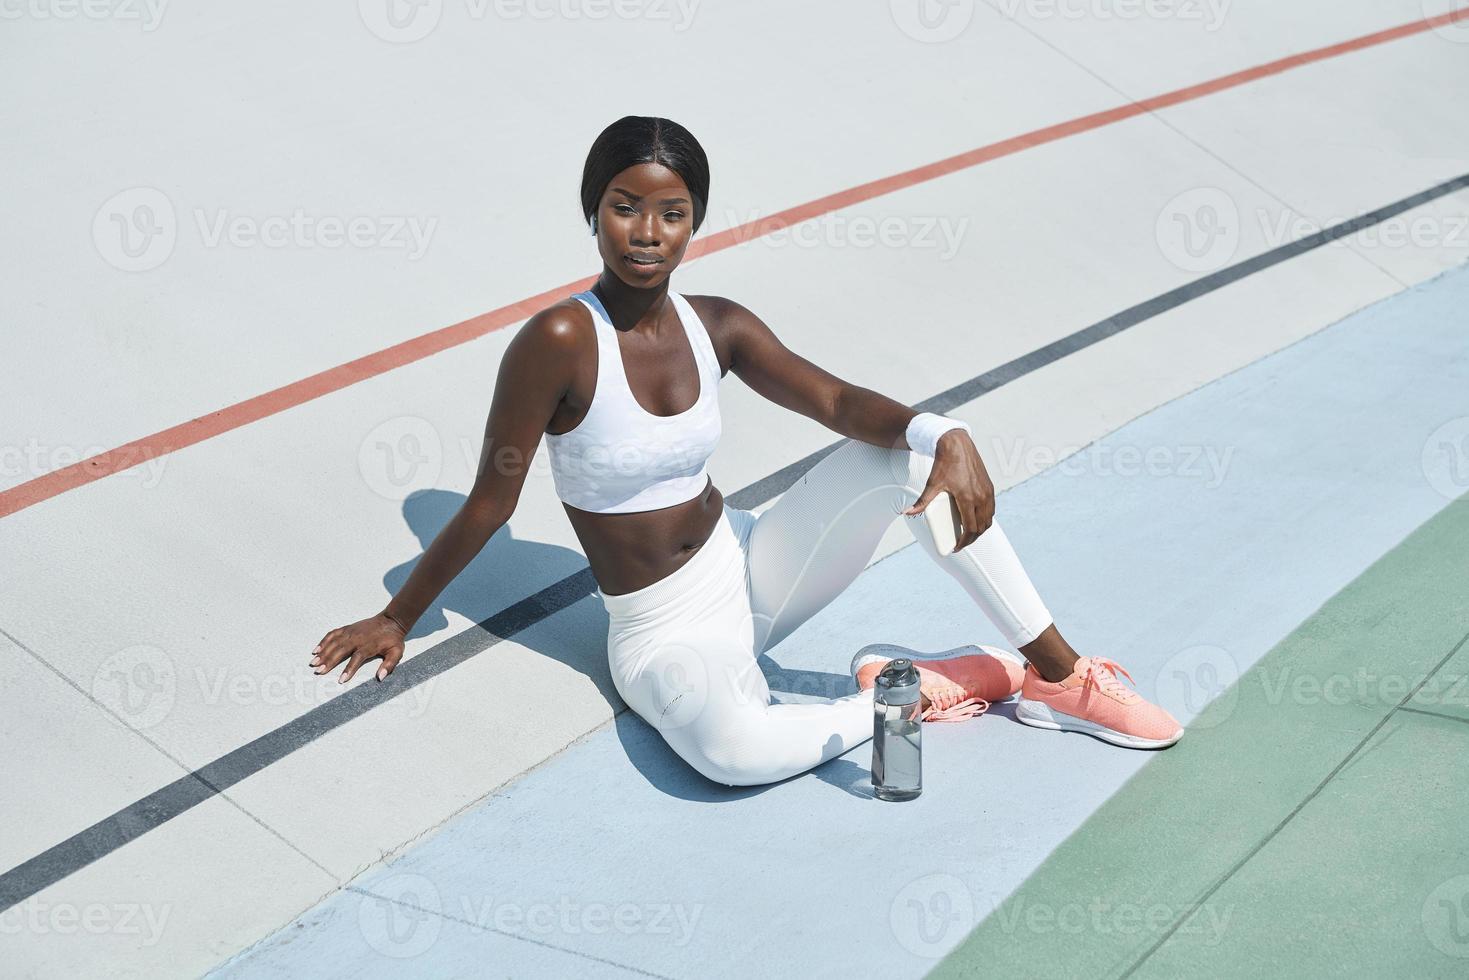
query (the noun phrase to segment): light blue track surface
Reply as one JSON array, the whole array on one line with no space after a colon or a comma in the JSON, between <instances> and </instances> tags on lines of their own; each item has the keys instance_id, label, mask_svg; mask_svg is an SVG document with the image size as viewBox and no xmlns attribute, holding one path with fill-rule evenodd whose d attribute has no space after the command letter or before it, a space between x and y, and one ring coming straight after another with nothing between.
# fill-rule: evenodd
<instances>
[{"instance_id":1,"label":"light blue track surface","mask_svg":"<svg viewBox=\"0 0 1469 980\"><path fill-rule=\"evenodd\" d=\"M710 783L672 754L644 722L627 712L219 970L217 976L511 975L516 976L745 976L755 969L808 976L923 974L1151 756L1017 724L1001 704L976 722L925 726L925 793L911 804L885 804L869 795L870 742L808 774L768 787L733 789ZM1466 350L1469 268L1387 301L1132 422L1066 463L1000 496L999 514L1064 633L1081 652L1116 658L1131 671L1141 689L1187 722L1233 670L1243 670L1363 569L1449 501L1425 476L1425 446L1441 424L1469 415L1469 355ZM854 649L879 639L930 651L968 642L998 643L998 633L920 550L910 546L869 569L846 593L777 648L766 665L774 690L841 694L853 689L845 667ZM950 874L963 885L940 889L951 914L938 934L920 930L910 902L928 900ZM1136 475L1119 475L1117 452L1131 445L1144 465ZM1217 486L1206 454L1194 459L1195 448L1226 464Z\"/></svg>"}]
</instances>

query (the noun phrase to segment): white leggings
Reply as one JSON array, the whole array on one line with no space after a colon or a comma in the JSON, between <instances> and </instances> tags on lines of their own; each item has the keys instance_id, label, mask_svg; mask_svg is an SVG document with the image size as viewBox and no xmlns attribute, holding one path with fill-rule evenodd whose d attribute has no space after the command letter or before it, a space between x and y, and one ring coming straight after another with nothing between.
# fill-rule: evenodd
<instances>
[{"instance_id":1,"label":"white leggings","mask_svg":"<svg viewBox=\"0 0 1469 980\"><path fill-rule=\"evenodd\" d=\"M727 506L709 539L687 562L665 578L632 593L601 596L609 615L608 652L612 679L624 702L658 731L674 751L706 777L729 786L767 784L798 774L845 752L873 735L872 690L812 703L774 704L757 659L842 592L866 567L891 521L901 516L920 546L962 586L1015 648L1029 643L1051 624L1051 618L998 522L958 554L941 555L921 515L902 515L925 488L933 460L921 454L850 440L815 465L773 505L760 514Z\"/></svg>"}]
</instances>

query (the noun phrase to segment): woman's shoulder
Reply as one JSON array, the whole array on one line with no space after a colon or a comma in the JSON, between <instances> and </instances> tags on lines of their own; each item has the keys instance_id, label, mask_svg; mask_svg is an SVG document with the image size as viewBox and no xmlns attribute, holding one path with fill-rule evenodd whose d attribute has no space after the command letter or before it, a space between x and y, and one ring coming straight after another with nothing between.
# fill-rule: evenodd
<instances>
[{"instance_id":1,"label":"woman's shoulder","mask_svg":"<svg viewBox=\"0 0 1469 980\"><path fill-rule=\"evenodd\" d=\"M594 324L591 313L583 303L573 297L568 296L540 310L527 319L518 332L537 346L548 346L575 349L584 345L586 338L592 334Z\"/></svg>"},{"instance_id":2,"label":"woman's shoulder","mask_svg":"<svg viewBox=\"0 0 1469 980\"><path fill-rule=\"evenodd\" d=\"M721 296L684 294L684 298L711 331L720 330L737 329L755 316L748 309L734 300Z\"/></svg>"},{"instance_id":3,"label":"woman's shoulder","mask_svg":"<svg viewBox=\"0 0 1469 980\"><path fill-rule=\"evenodd\" d=\"M704 325L719 361L721 378L731 370L737 337L753 323L760 324L758 318L742 305L726 297L707 295L685 295L684 298Z\"/></svg>"},{"instance_id":4,"label":"woman's shoulder","mask_svg":"<svg viewBox=\"0 0 1469 980\"><path fill-rule=\"evenodd\" d=\"M583 358L596 356L596 340L594 324L590 313L582 303L568 296L540 310L523 323L512 338L506 351L505 363L519 369L535 371L549 370L552 364L563 368L584 363Z\"/></svg>"}]
</instances>

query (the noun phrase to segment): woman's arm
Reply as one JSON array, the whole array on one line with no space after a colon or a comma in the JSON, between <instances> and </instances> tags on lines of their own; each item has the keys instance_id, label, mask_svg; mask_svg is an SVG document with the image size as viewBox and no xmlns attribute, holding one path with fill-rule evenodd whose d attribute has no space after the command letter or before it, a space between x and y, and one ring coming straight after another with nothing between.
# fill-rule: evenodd
<instances>
[{"instance_id":1,"label":"woman's arm","mask_svg":"<svg viewBox=\"0 0 1469 980\"><path fill-rule=\"evenodd\" d=\"M575 327L562 308L543 311L525 323L508 346L500 364L474 484L464 504L430 544L405 583L380 614L395 622L406 634L431 603L511 517L517 505L530 462L553 415L570 384L575 357Z\"/></svg>"},{"instance_id":2,"label":"woman's arm","mask_svg":"<svg viewBox=\"0 0 1469 980\"><path fill-rule=\"evenodd\" d=\"M529 319L512 339L500 364L475 481L463 505L430 544L397 594L377 616L327 633L314 652L318 673L328 672L347 659L340 682L349 680L362 663L382 656L379 680L390 674L402 657L404 638L429 605L478 553L515 510L530 464L545 430L570 385L576 358L577 324L566 307L552 307Z\"/></svg>"},{"instance_id":3,"label":"woman's arm","mask_svg":"<svg viewBox=\"0 0 1469 980\"><path fill-rule=\"evenodd\" d=\"M916 411L875 391L844 381L786 347L762 319L736 302L718 297L707 297L731 351L730 371L768 400L817 421L846 437L887 448L909 448L904 434Z\"/></svg>"},{"instance_id":4,"label":"woman's arm","mask_svg":"<svg viewBox=\"0 0 1469 980\"><path fill-rule=\"evenodd\" d=\"M886 448L913 449L907 438L910 424L920 413L876 391L844 381L787 348L759 317L732 300L708 297L731 354L731 370L764 398L808 417L849 438ZM933 449L934 463L927 486L905 513L921 513L943 490L950 493L964 529L954 551L962 550L991 525L994 515L994 488L976 448L967 431L957 429L942 433Z\"/></svg>"}]
</instances>

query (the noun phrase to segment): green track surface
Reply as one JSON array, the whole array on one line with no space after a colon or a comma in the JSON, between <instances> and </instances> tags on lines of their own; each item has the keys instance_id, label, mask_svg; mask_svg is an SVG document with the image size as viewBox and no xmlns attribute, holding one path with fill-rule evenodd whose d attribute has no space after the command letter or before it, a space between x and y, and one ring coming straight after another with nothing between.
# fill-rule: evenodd
<instances>
[{"instance_id":1,"label":"green track surface","mask_svg":"<svg viewBox=\"0 0 1469 980\"><path fill-rule=\"evenodd\" d=\"M1469 977L1469 625L1469 496L1450 504L1331 599L1204 710L1181 742L1152 759L930 973L929 977Z\"/></svg>"}]
</instances>

